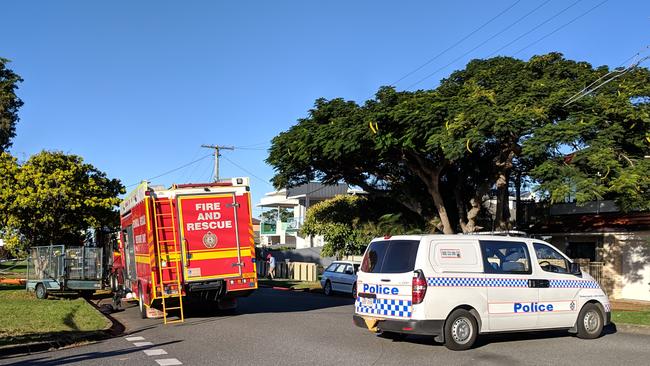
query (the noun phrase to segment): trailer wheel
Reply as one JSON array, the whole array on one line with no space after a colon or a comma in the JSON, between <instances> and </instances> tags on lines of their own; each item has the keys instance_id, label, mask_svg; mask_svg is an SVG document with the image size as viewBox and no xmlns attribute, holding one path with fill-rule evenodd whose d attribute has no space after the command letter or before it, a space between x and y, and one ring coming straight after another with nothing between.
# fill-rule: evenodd
<instances>
[{"instance_id":1,"label":"trailer wheel","mask_svg":"<svg viewBox=\"0 0 650 366\"><path fill-rule=\"evenodd\" d=\"M141 285L138 286L139 306L140 314L142 319L146 319L147 317L147 311L146 307L144 303L144 298Z\"/></svg>"},{"instance_id":2,"label":"trailer wheel","mask_svg":"<svg viewBox=\"0 0 650 366\"><path fill-rule=\"evenodd\" d=\"M46 299L48 296L48 294L45 287L42 283L38 283L36 286L35 290L35 294L38 299Z\"/></svg>"},{"instance_id":3,"label":"trailer wheel","mask_svg":"<svg viewBox=\"0 0 650 366\"><path fill-rule=\"evenodd\" d=\"M115 273L112 273L109 277L109 281L110 287L113 292L117 292L118 290L118 286L117 288L118 282L117 277Z\"/></svg>"}]
</instances>

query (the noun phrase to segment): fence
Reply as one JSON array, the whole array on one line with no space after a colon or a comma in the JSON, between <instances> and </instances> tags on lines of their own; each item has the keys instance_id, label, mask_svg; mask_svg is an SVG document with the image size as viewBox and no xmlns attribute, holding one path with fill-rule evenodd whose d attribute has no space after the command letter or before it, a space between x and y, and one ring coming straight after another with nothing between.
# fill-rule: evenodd
<instances>
[{"instance_id":1,"label":"fence","mask_svg":"<svg viewBox=\"0 0 650 366\"><path fill-rule=\"evenodd\" d=\"M604 262L594 262L587 259L583 259L579 258L574 260L574 261L580 265L582 271L590 274L599 284L604 289L604 279L603 270Z\"/></svg>"},{"instance_id":2,"label":"fence","mask_svg":"<svg viewBox=\"0 0 650 366\"><path fill-rule=\"evenodd\" d=\"M282 262L276 261L275 278L290 279L304 281L317 281L317 264L313 263L299 262ZM259 277L267 277L269 264L266 262L257 261L257 273Z\"/></svg>"}]
</instances>

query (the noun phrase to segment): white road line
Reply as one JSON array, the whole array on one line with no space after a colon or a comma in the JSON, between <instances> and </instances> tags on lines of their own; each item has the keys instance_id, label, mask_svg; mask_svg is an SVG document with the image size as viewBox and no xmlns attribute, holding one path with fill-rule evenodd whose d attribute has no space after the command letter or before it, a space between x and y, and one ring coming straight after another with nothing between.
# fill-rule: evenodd
<instances>
[{"instance_id":1,"label":"white road line","mask_svg":"<svg viewBox=\"0 0 650 366\"><path fill-rule=\"evenodd\" d=\"M125 340L130 342L135 341L141 341L145 340L145 338L141 336L135 336L133 337L126 337Z\"/></svg>"},{"instance_id":2,"label":"white road line","mask_svg":"<svg viewBox=\"0 0 650 366\"><path fill-rule=\"evenodd\" d=\"M147 346L151 346L154 344L151 342L133 342L134 346L139 347Z\"/></svg>"},{"instance_id":3,"label":"white road line","mask_svg":"<svg viewBox=\"0 0 650 366\"><path fill-rule=\"evenodd\" d=\"M181 363L178 359L172 358L168 359L162 359L154 360L161 366L165 366L182 365L182 361Z\"/></svg>"},{"instance_id":4,"label":"white road line","mask_svg":"<svg viewBox=\"0 0 650 366\"><path fill-rule=\"evenodd\" d=\"M167 353L165 350L161 349L150 349L148 350L143 350L144 353L148 356L153 356L166 355Z\"/></svg>"}]
</instances>

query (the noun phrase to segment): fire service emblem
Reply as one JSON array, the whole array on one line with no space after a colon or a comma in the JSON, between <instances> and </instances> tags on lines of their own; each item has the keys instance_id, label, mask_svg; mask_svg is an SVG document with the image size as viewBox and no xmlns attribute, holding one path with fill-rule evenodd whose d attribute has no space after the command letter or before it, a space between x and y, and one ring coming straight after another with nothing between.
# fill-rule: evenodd
<instances>
[{"instance_id":1,"label":"fire service emblem","mask_svg":"<svg viewBox=\"0 0 650 366\"><path fill-rule=\"evenodd\" d=\"M217 244L217 236L211 232L208 232L203 236L202 241L205 247L210 249L214 248Z\"/></svg>"}]
</instances>

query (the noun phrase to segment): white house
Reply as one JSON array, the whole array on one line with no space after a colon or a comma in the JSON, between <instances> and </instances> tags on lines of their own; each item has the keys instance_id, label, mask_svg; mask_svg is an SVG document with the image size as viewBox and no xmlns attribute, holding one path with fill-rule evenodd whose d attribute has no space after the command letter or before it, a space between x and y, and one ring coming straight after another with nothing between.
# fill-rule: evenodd
<instances>
[{"instance_id":1,"label":"white house","mask_svg":"<svg viewBox=\"0 0 650 366\"><path fill-rule=\"evenodd\" d=\"M299 186L267 193L256 206L261 208L265 211L287 209L293 212L293 216L283 222L279 216L276 220L269 221L262 218L260 230L260 244L264 246L280 244L299 249L323 246L324 242L322 236L310 237L312 236L301 237L298 232L303 223L308 208L312 205L339 195L364 193L362 191L349 188L347 184L325 185L318 182L311 182Z\"/></svg>"}]
</instances>

